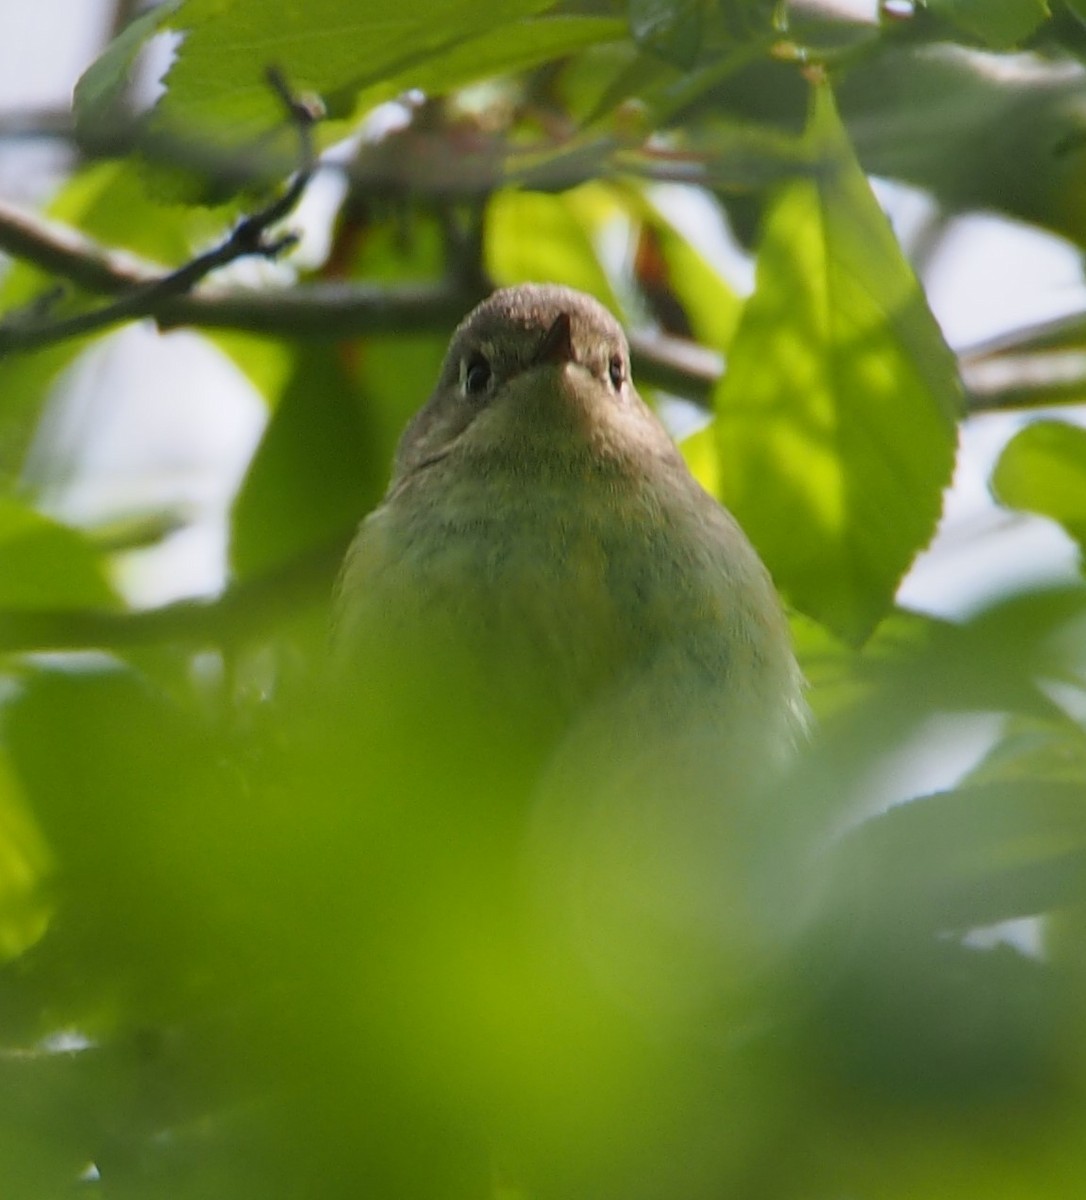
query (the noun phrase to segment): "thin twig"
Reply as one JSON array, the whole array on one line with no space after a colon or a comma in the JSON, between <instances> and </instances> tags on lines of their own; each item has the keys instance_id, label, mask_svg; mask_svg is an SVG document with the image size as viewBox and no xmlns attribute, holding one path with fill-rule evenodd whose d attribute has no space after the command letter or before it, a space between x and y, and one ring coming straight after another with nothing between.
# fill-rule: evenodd
<instances>
[{"instance_id":1,"label":"thin twig","mask_svg":"<svg viewBox=\"0 0 1086 1200\"><path fill-rule=\"evenodd\" d=\"M140 6L140 0L115 0L111 21L111 27L109 35L109 41L120 35L138 13Z\"/></svg>"},{"instance_id":2,"label":"thin twig","mask_svg":"<svg viewBox=\"0 0 1086 1200\"><path fill-rule=\"evenodd\" d=\"M1015 356L1052 349L1086 349L1086 313L1080 309L1057 317L1041 320L983 340L960 351L960 357L964 363L975 363L1003 356Z\"/></svg>"},{"instance_id":3,"label":"thin twig","mask_svg":"<svg viewBox=\"0 0 1086 1200\"><path fill-rule=\"evenodd\" d=\"M265 207L243 218L222 242L168 274L146 280L123 291L113 303L67 318L50 321L36 321L37 314L17 313L0 326L0 351L33 349L104 329L136 317L154 315L174 298L185 295L212 272L243 257L276 258L296 243L298 237L292 233L270 238L268 230L294 210L313 174L316 158L312 129L319 114L312 106L293 96L279 70L271 67L267 74L268 82L282 102L298 138L299 166L285 190ZM107 265L101 281L111 285L112 277ZM64 256L70 266L72 259L70 247Z\"/></svg>"}]
</instances>

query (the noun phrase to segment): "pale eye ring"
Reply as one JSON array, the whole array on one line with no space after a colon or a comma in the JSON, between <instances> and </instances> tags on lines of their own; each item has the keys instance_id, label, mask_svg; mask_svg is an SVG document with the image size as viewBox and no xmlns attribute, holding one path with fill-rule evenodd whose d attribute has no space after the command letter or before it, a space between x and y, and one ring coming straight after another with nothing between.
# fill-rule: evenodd
<instances>
[{"instance_id":1,"label":"pale eye ring","mask_svg":"<svg viewBox=\"0 0 1086 1200\"><path fill-rule=\"evenodd\" d=\"M487 359L482 353L475 351L466 360L463 367L463 380L464 390L467 395L477 396L485 393L490 384L492 377L492 369Z\"/></svg>"},{"instance_id":2,"label":"pale eye ring","mask_svg":"<svg viewBox=\"0 0 1086 1200\"><path fill-rule=\"evenodd\" d=\"M620 390L622 385L626 378L625 369L625 364L622 355L615 353L610 360L608 370L609 377L613 387L616 391Z\"/></svg>"}]
</instances>

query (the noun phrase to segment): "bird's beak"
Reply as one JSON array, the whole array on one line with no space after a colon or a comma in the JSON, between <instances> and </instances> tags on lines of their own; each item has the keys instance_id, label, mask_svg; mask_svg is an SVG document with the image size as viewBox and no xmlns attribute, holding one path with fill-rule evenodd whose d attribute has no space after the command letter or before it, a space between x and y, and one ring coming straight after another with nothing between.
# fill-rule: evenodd
<instances>
[{"instance_id":1,"label":"bird's beak","mask_svg":"<svg viewBox=\"0 0 1086 1200\"><path fill-rule=\"evenodd\" d=\"M555 319L543 338L536 355L536 364L553 363L560 364L576 361L576 352L572 341L571 320L568 313L560 313Z\"/></svg>"}]
</instances>

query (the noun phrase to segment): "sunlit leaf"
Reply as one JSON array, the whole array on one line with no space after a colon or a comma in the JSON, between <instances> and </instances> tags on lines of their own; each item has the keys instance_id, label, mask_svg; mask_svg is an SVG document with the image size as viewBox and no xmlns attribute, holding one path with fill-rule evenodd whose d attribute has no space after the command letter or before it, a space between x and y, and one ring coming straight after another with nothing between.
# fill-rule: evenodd
<instances>
[{"instance_id":1,"label":"sunlit leaf","mask_svg":"<svg viewBox=\"0 0 1086 1200\"><path fill-rule=\"evenodd\" d=\"M595 239L604 221L616 211L615 200L607 190L596 185L587 185L562 195L522 191L503 191L494 196L488 209L486 249L487 270L498 284L532 281L561 283L590 292L615 311L619 306L598 257Z\"/></svg>"},{"instance_id":2,"label":"sunlit leaf","mask_svg":"<svg viewBox=\"0 0 1086 1200\"><path fill-rule=\"evenodd\" d=\"M889 607L903 573L934 532L953 462L959 391L953 359L839 126L830 91L824 86L816 90L808 139L819 172L787 185L769 212L759 251L756 289L743 314L715 402L721 458L721 495L750 535L791 603L852 641L862 641Z\"/></svg>"},{"instance_id":3,"label":"sunlit leaf","mask_svg":"<svg viewBox=\"0 0 1086 1200\"><path fill-rule=\"evenodd\" d=\"M711 425L706 425L695 433L682 439L679 446L688 467L700 484L712 494L718 487L719 469L717 449L714 432Z\"/></svg>"},{"instance_id":4,"label":"sunlit leaf","mask_svg":"<svg viewBox=\"0 0 1086 1200\"><path fill-rule=\"evenodd\" d=\"M0 962L21 953L44 932L49 911L42 883L53 866L50 850L29 811L5 756L0 759Z\"/></svg>"},{"instance_id":5,"label":"sunlit leaf","mask_svg":"<svg viewBox=\"0 0 1086 1200\"><path fill-rule=\"evenodd\" d=\"M435 95L491 76L526 70L540 63L576 54L594 46L611 46L626 39L626 26L619 18L600 15L564 15L555 13L526 17L511 24L500 24L442 52L426 62L412 63L393 79L363 90L361 97L364 104L380 97L391 88L399 90L406 86L420 87Z\"/></svg>"}]
</instances>

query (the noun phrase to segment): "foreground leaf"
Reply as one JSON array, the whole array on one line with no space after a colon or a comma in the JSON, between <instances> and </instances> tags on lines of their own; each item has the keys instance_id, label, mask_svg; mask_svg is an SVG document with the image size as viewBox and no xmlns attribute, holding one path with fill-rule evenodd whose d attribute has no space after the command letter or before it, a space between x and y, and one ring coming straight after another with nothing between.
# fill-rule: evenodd
<instances>
[{"instance_id":1,"label":"foreground leaf","mask_svg":"<svg viewBox=\"0 0 1086 1200\"><path fill-rule=\"evenodd\" d=\"M1062 421L1040 420L1032 423L1018 433L1005 447L992 475L992 487L997 499L1010 507L1046 516L1060 523L1082 548L1086 548L1086 429Z\"/></svg>"},{"instance_id":2,"label":"foreground leaf","mask_svg":"<svg viewBox=\"0 0 1086 1200\"><path fill-rule=\"evenodd\" d=\"M110 605L115 599L107 581L99 555L83 535L11 499L0 499L0 607L25 609L40 608L51 609Z\"/></svg>"}]
</instances>

